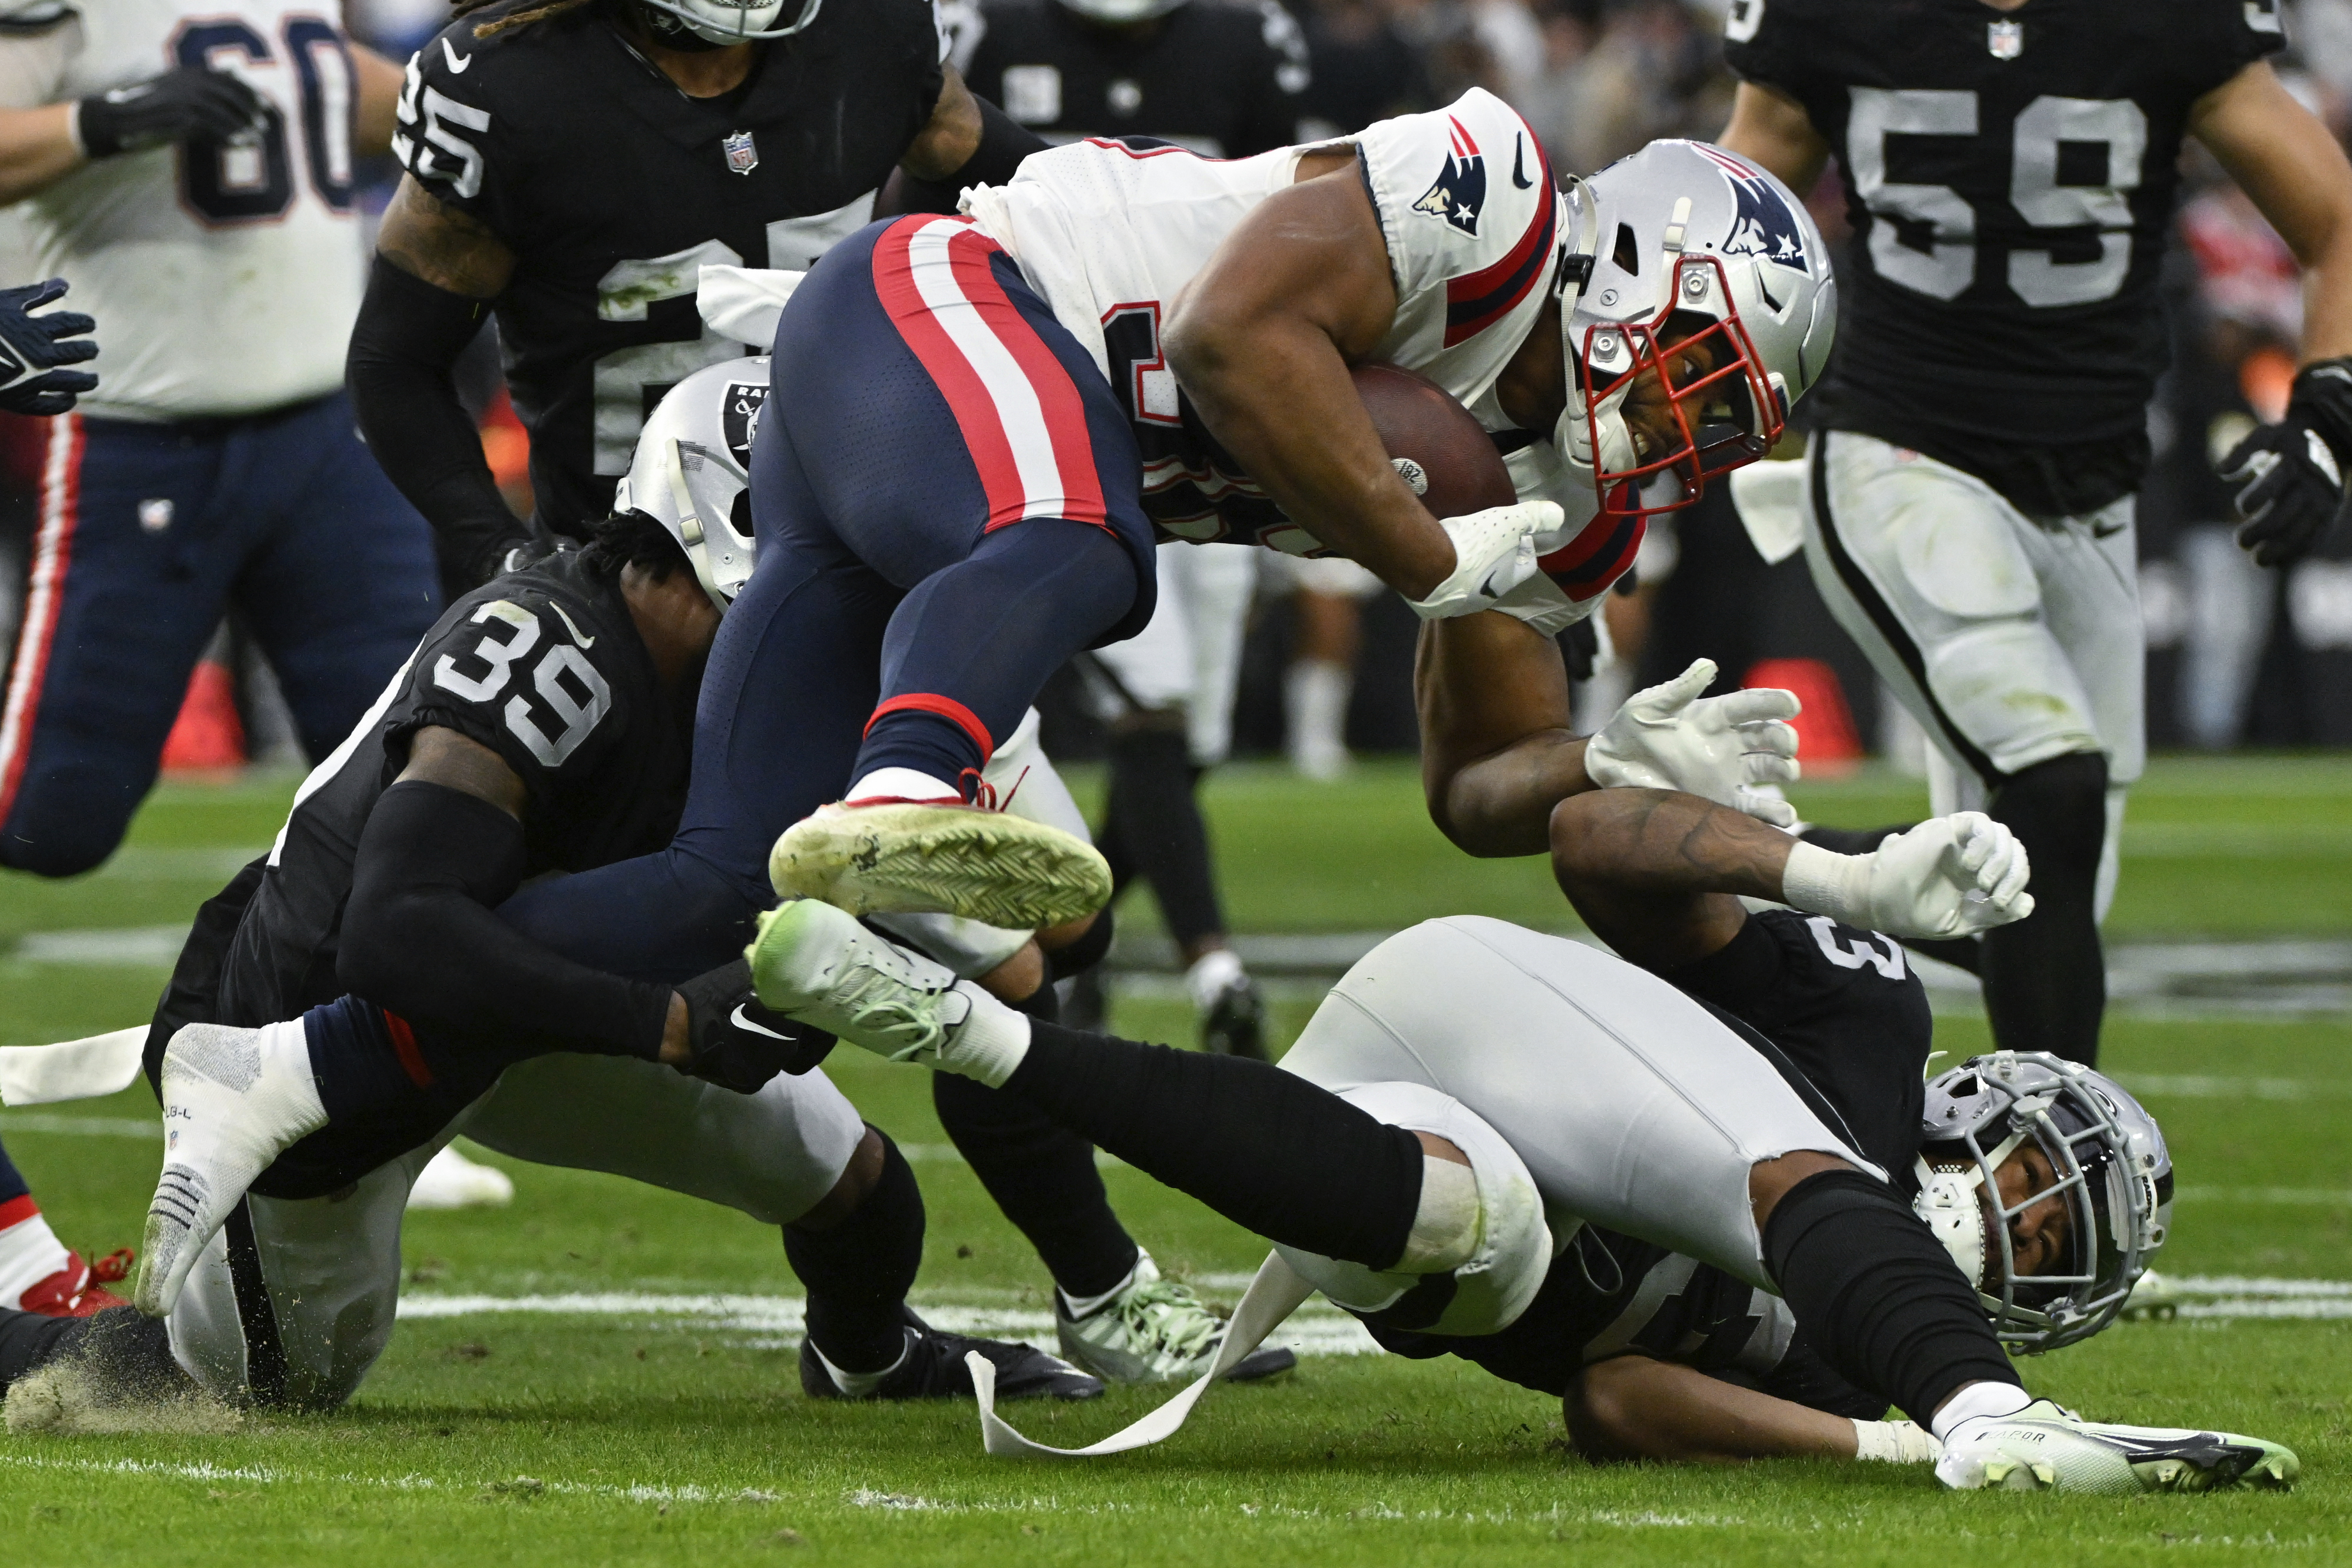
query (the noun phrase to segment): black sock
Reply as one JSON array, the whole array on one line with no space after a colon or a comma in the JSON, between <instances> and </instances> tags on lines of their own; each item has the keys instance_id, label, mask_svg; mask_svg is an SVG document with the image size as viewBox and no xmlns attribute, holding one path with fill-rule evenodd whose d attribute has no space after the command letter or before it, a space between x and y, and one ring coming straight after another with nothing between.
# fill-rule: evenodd
<instances>
[{"instance_id":1,"label":"black sock","mask_svg":"<svg viewBox=\"0 0 2352 1568\"><path fill-rule=\"evenodd\" d=\"M1095 1160L1094 1145L1020 1098L955 1075L939 1072L933 1081L935 1109L944 1130L1001 1210L1028 1239L1065 1294L1079 1299L1098 1295L1117 1286L1134 1268L1139 1249L1111 1207ZM1050 998L1051 985L1039 988ZM1036 1027L1056 1027L1047 1020Z\"/></svg>"},{"instance_id":2,"label":"black sock","mask_svg":"<svg viewBox=\"0 0 2352 1568\"><path fill-rule=\"evenodd\" d=\"M1841 1376L1872 1394L1885 1398L1925 1426L1937 1405L1969 1382L2020 1383L1974 1291L1930 1231L1885 1183L1859 1171L1839 1168L1808 1177L1780 1198L1763 1231L1764 1258L1806 1338Z\"/></svg>"},{"instance_id":3,"label":"black sock","mask_svg":"<svg viewBox=\"0 0 2352 1568\"><path fill-rule=\"evenodd\" d=\"M1212 865L1206 828L1198 806L1186 735L1180 730L1146 729L1114 736L1110 749L1111 773L1107 816L1125 850L1150 883L1169 931L1180 949L1224 930Z\"/></svg>"},{"instance_id":4,"label":"black sock","mask_svg":"<svg viewBox=\"0 0 2352 1568\"><path fill-rule=\"evenodd\" d=\"M2011 827L2030 856L2034 913L2023 921L1984 933L1980 973L1994 1042L2003 1049L2048 1051L2087 1065L2095 1065L2105 993L2102 946L2095 917L2095 888L2105 828L2106 762L2097 753L2074 753L2026 769L2002 784L1992 797L1989 814Z\"/></svg>"},{"instance_id":5,"label":"black sock","mask_svg":"<svg viewBox=\"0 0 2352 1568\"><path fill-rule=\"evenodd\" d=\"M1384 1269L1403 1252L1420 1201L1423 1153L1412 1132L1385 1124L1319 1087L1264 1062L1175 1050L1040 1024L1034 1026L1028 1054L1003 1089L1166 1184L1187 1193L1253 1232L1295 1247Z\"/></svg>"},{"instance_id":6,"label":"black sock","mask_svg":"<svg viewBox=\"0 0 2352 1568\"><path fill-rule=\"evenodd\" d=\"M845 1372L867 1373L886 1370L900 1357L906 1345L905 1299L919 1271L925 1225L923 1200L909 1164L888 1136L874 1130L884 1144L883 1164L875 1183L854 1211L824 1231L812 1233L792 1224L782 1227L786 1255L806 1293L807 1337L829 1362Z\"/></svg>"}]
</instances>

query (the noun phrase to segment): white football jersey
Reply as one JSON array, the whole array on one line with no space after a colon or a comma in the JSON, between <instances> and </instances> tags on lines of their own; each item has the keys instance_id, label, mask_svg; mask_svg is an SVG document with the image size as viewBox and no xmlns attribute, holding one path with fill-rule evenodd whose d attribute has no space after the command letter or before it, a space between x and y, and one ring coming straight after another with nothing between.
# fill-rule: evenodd
<instances>
[{"instance_id":1,"label":"white football jersey","mask_svg":"<svg viewBox=\"0 0 2352 1568\"><path fill-rule=\"evenodd\" d=\"M0 5L0 20L33 21L70 6L67 18L40 31L0 31L0 107L26 108L88 96L194 63L235 72L275 109L268 135L252 145L167 146L91 162L18 205L33 279L61 275L72 287L66 307L97 318L100 388L79 404L91 416L151 420L249 414L321 395L341 386L348 339L364 286L365 252L353 198L352 121L357 79L336 6L308 0L22 0Z\"/></svg>"},{"instance_id":2,"label":"white football jersey","mask_svg":"<svg viewBox=\"0 0 2352 1568\"><path fill-rule=\"evenodd\" d=\"M1147 511L1167 534L1196 542L1248 537L1295 554L1321 549L1217 449L1184 403L1159 345L1165 304L1201 269L1224 237L1262 200L1292 183L1300 157L1318 150L1357 147L1388 250L1400 304L1391 331L1371 357L1414 370L1444 387L1492 431L1512 428L1495 395L1495 381L1541 314L1557 267L1559 202L1538 138L1502 100L1475 88L1445 109L1380 121L1353 137L1233 161L1212 160L1181 148L1091 139L1030 156L1008 185L968 191L965 210L1008 251L1064 324L1092 354L1123 403L1142 443ZM1522 497L1560 500L1574 531L1595 507L1589 485L1572 484L1544 432L1506 459Z\"/></svg>"}]
</instances>

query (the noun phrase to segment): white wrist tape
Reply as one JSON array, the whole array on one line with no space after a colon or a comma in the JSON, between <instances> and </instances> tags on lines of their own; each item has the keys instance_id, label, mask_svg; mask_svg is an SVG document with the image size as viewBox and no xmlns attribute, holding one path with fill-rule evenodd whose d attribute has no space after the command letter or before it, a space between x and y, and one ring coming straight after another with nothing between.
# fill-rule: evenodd
<instances>
[{"instance_id":1,"label":"white wrist tape","mask_svg":"<svg viewBox=\"0 0 2352 1568\"><path fill-rule=\"evenodd\" d=\"M1449 1272L1467 1262L1475 1252L1480 1236L1480 1204L1475 1175L1469 1166L1425 1154L1422 1187L1415 1220L1404 1249L1391 1273L1430 1274Z\"/></svg>"},{"instance_id":2,"label":"white wrist tape","mask_svg":"<svg viewBox=\"0 0 2352 1568\"><path fill-rule=\"evenodd\" d=\"M1870 918L1867 891L1870 858L1839 854L1800 840L1792 843L1782 876L1781 901L1798 909L1832 917L1842 923L1874 930L1877 922Z\"/></svg>"},{"instance_id":3,"label":"white wrist tape","mask_svg":"<svg viewBox=\"0 0 2352 1568\"><path fill-rule=\"evenodd\" d=\"M1853 1420L1856 1436L1856 1459L1903 1464L1933 1463L1940 1457L1940 1447L1928 1432L1908 1420L1872 1421Z\"/></svg>"}]
</instances>

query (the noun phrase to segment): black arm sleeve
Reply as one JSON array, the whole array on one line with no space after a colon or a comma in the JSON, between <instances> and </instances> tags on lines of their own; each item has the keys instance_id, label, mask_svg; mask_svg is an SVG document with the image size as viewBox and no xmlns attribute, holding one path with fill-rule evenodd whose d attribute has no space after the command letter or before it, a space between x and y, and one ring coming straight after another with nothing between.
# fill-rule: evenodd
<instances>
[{"instance_id":1,"label":"black arm sleeve","mask_svg":"<svg viewBox=\"0 0 2352 1568\"><path fill-rule=\"evenodd\" d=\"M525 864L522 826L492 804L458 790L424 781L403 781L384 790L361 835L338 953L339 979L349 990L410 1020L520 1047L657 1058L672 994L667 987L626 980L572 963L519 933L494 912L521 880Z\"/></svg>"},{"instance_id":2,"label":"black arm sleeve","mask_svg":"<svg viewBox=\"0 0 2352 1568\"><path fill-rule=\"evenodd\" d=\"M479 330L489 302L446 291L396 267L379 255L373 261L371 279L347 352L347 380L361 431L384 473L428 521L435 531L446 599L452 600L492 577L508 549L529 537L529 528L509 510L483 457L479 436L458 398L451 368Z\"/></svg>"},{"instance_id":3,"label":"black arm sleeve","mask_svg":"<svg viewBox=\"0 0 2352 1568\"><path fill-rule=\"evenodd\" d=\"M889 216L905 213L955 214L962 188L980 184L1001 185L1009 182L1022 161L1033 153L1046 150L1051 143L1016 122L992 100L974 93L983 123L980 144L965 164L944 181L923 180L899 169L886 187L885 204L890 206Z\"/></svg>"}]
</instances>

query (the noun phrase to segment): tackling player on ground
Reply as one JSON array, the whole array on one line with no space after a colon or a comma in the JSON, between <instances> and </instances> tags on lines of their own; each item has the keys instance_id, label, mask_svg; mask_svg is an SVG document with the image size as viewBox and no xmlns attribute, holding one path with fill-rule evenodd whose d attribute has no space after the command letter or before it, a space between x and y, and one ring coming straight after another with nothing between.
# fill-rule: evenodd
<instances>
[{"instance_id":1,"label":"tackling player on ground","mask_svg":"<svg viewBox=\"0 0 2352 1568\"><path fill-rule=\"evenodd\" d=\"M2170 227L2181 138L2195 137L2234 176L2307 268L2304 361L2285 422L2253 434L2223 461L2248 483L2241 539L2265 565L2299 560L2333 524L2352 457L2352 170L2330 132L2287 93L2264 58L2285 43L2276 0L2200 0L2158 7L2105 0L2053 8L2011 0L1895 7L1853 0L1734 0L1727 22L1727 58L1743 79L1724 143L1806 191L1835 153L1853 226L1845 322L1809 463L1806 558L1830 607L1937 744L1936 810L1979 805L2011 826L2033 855L2039 910L2032 921L1985 934L1979 962L1996 1040L2095 1063L2105 991L2097 926L2112 895L2125 792L2144 765L2143 664L2132 499L2149 460L2146 410L2168 353L2156 277Z\"/></svg>"}]
</instances>

